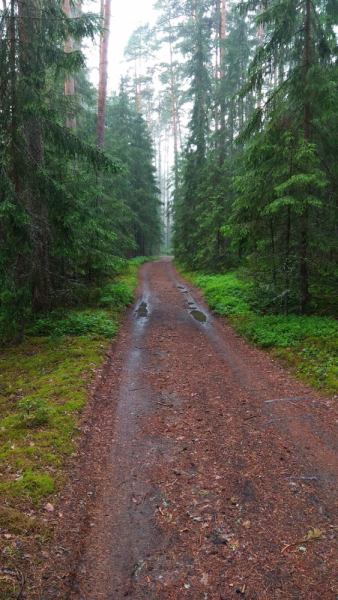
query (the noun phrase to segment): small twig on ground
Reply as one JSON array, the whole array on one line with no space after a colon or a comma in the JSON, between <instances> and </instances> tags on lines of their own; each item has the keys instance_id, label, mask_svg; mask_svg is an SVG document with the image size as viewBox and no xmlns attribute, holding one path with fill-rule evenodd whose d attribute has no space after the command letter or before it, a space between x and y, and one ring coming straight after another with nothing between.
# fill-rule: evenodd
<instances>
[{"instance_id":1,"label":"small twig on ground","mask_svg":"<svg viewBox=\"0 0 338 600\"><path fill-rule=\"evenodd\" d=\"M282 553L287 549L290 547L295 546L299 544L307 543L313 541L321 539L322 535L322 533L319 529L315 528L309 530L307 535L301 540L288 544L281 550L281 554Z\"/></svg>"},{"instance_id":2,"label":"small twig on ground","mask_svg":"<svg viewBox=\"0 0 338 600\"><path fill-rule=\"evenodd\" d=\"M157 402L157 404L170 408L174 407L173 406L173 404L168 404L160 402Z\"/></svg>"},{"instance_id":3,"label":"small twig on ground","mask_svg":"<svg viewBox=\"0 0 338 600\"><path fill-rule=\"evenodd\" d=\"M242 420L245 421L250 419L257 418L261 417L261 415L253 415L248 417L247 417Z\"/></svg>"},{"instance_id":4,"label":"small twig on ground","mask_svg":"<svg viewBox=\"0 0 338 600\"><path fill-rule=\"evenodd\" d=\"M168 487L174 485L177 481L177 479L176 479L171 483L169 483L165 486Z\"/></svg>"}]
</instances>

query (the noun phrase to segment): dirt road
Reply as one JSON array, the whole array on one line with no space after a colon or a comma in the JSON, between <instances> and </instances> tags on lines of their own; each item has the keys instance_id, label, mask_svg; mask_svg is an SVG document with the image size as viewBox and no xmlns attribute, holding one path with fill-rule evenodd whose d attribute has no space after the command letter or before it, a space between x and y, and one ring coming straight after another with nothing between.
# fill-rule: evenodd
<instances>
[{"instance_id":1,"label":"dirt road","mask_svg":"<svg viewBox=\"0 0 338 600\"><path fill-rule=\"evenodd\" d=\"M73 568L71 575L47 584L43 597L66 597L65 588L71 589L71 598L86 600L155 599L225 600L242 597L247 599L328 600L338 598L337 567L337 545L338 519L337 495L338 415L334 402L319 396L291 377L266 354L251 348L234 334L223 321L210 315L198 291L180 279L170 259L165 258L141 267L139 296L135 306L129 313L114 344L85 419L83 441L78 454L78 466L73 466L74 481L65 497L64 525L60 543L71 549ZM310 529L315 540L304 541Z\"/></svg>"}]
</instances>

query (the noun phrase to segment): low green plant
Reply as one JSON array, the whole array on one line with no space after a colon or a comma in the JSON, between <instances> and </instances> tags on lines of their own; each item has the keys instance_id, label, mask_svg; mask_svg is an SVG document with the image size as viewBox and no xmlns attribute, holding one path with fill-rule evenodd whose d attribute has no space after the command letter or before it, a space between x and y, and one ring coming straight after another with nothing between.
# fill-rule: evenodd
<instances>
[{"instance_id":1,"label":"low green plant","mask_svg":"<svg viewBox=\"0 0 338 600\"><path fill-rule=\"evenodd\" d=\"M108 339L112 339L118 328L118 320L115 314L109 314L105 311L97 309L89 309L81 311L54 311L48 315L37 316L29 325L26 330L27 336L47 336L54 337L84 335L92 334L102 336Z\"/></svg>"},{"instance_id":2,"label":"low green plant","mask_svg":"<svg viewBox=\"0 0 338 600\"><path fill-rule=\"evenodd\" d=\"M18 426L29 428L47 425L55 412L48 404L48 400L43 398L36 398L34 399L24 399L16 405L19 411L17 415L18 419Z\"/></svg>"},{"instance_id":3,"label":"low green plant","mask_svg":"<svg viewBox=\"0 0 338 600\"><path fill-rule=\"evenodd\" d=\"M313 386L331 392L338 392L338 322L334 317L314 315L306 316L264 314L264 310L269 311L269 298L264 301L260 296L262 289L257 295L257 288L241 274L235 272L213 275L192 272L187 273L180 270L182 276L201 289L206 300L213 311L218 314L226 316L230 325L234 327L238 333L250 342L262 348L269 349L279 358L292 367L297 375L309 382Z\"/></svg>"},{"instance_id":4,"label":"low green plant","mask_svg":"<svg viewBox=\"0 0 338 600\"><path fill-rule=\"evenodd\" d=\"M133 292L129 286L124 282L115 282L108 285L104 290L102 295L100 299L100 306L105 307L117 307L121 308L130 305L134 300L134 296Z\"/></svg>"},{"instance_id":5,"label":"low green plant","mask_svg":"<svg viewBox=\"0 0 338 600\"><path fill-rule=\"evenodd\" d=\"M252 284L238 278L235 273L228 273L223 275L197 275L194 279L195 285L203 290L204 297L215 313L226 315L248 315L253 314L249 304L252 296Z\"/></svg>"}]
</instances>

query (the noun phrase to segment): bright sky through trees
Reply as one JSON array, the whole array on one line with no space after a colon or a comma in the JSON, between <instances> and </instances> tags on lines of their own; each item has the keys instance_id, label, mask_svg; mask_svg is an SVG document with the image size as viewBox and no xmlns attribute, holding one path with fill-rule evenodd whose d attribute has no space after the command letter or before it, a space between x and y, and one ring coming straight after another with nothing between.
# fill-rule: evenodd
<instances>
[{"instance_id":1,"label":"bright sky through trees","mask_svg":"<svg viewBox=\"0 0 338 600\"><path fill-rule=\"evenodd\" d=\"M129 2L118 0L112 0L111 15L111 31L109 45L108 72L108 90L110 91L118 89L121 76L126 73L126 66L124 62L124 50L132 33L138 27L146 23L154 24L157 15L153 8L154 0L129 0ZM88 57L88 66L92 69L91 74L91 79L96 86L98 82L98 45L94 46L90 44L86 53ZM86 3L85 10L100 13L100 0Z\"/></svg>"}]
</instances>

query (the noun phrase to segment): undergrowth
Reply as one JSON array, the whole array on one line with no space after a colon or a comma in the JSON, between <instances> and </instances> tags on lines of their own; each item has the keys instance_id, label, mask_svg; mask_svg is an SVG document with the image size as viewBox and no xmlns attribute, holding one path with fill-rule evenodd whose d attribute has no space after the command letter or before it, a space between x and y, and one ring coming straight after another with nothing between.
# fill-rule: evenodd
<instances>
[{"instance_id":1,"label":"undergrowth","mask_svg":"<svg viewBox=\"0 0 338 600\"><path fill-rule=\"evenodd\" d=\"M143 257L128 261L128 268L100 292L97 306L75 311L71 310L55 311L47 316L33 318L26 330L26 341L16 345L4 345L0 351L0 531L6 536L6 555L15 556L18 561L22 552L17 550L10 538L30 537L30 544L34 546L43 534L43 540L48 538L43 521L35 517L48 502L54 504L53 498L62 490L65 483L64 465L74 453L75 442L80 430L81 414L86 404L90 382L101 363L109 343L118 329L121 314L134 298L133 292L137 284L138 269L142 263L149 259ZM4 598L15 598L18 585L16 580L8 576L5 582L0 579L0 596Z\"/></svg>"},{"instance_id":2,"label":"undergrowth","mask_svg":"<svg viewBox=\"0 0 338 600\"><path fill-rule=\"evenodd\" d=\"M275 356L291 365L295 373L314 387L330 393L338 393L338 322L334 317L314 315L307 316L263 314L267 305L262 302L256 292L253 283L240 274L235 272L213 275L180 271L181 275L202 290L204 296L210 307L215 313L226 316L230 325L234 327L238 333L250 342L262 348L267 348L272 350Z\"/></svg>"}]
</instances>

